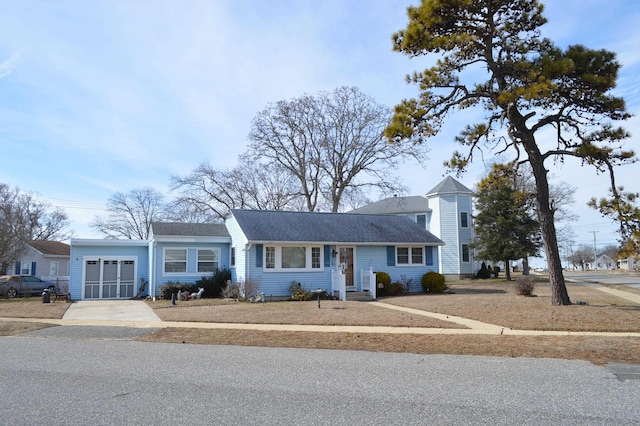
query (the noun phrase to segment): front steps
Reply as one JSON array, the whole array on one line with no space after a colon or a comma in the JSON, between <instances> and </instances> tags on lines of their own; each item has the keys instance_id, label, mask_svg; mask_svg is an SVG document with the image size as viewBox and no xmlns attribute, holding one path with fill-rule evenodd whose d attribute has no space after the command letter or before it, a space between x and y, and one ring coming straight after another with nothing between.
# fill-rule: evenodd
<instances>
[{"instance_id":1,"label":"front steps","mask_svg":"<svg viewBox=\"0 0 640 426\"><path fill-rule=\"evenodd\" d=\"M371 301L373 300L369 292L368 291L364 291L356 292L347 291L346 294L346 300L349 301Z\"/></svg>"}]
</instances>

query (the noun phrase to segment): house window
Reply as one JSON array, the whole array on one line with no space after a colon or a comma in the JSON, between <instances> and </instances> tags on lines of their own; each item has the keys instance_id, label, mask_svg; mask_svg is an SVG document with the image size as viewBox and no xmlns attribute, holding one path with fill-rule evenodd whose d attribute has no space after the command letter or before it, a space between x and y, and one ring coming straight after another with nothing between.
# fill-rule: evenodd
<instances>
[{"instance_id":1,"label":"house window","mask_svg":"<svg viewBox=\"0 0 640 426\"><path fill-rule=\"evenodd\" d=\"M266 247L265 248L265 268L268 269L275 269L275 247L273 246L268 246Z\"/></svg>"},{"instance_id":2,"label":"house window","mask_svg":"<svg viewBox=\"0 0 640 426\"><path fill-rule=\"evenodd\" d=\"M466 212L461 212L460 215L460 224L461 228L467 228L469 227L468 218L468 213Z\"/></svg>"},{"instance_id":3,"label":"house window","mask_svg":"<svg viewBox=\"0 0 640 426\"><path fill-rule=\"evenodd\" d=\"M50 264L50 268L49 275L52 276L58 276L59 274L59 262L57 261L51 261Z\"/></svg>"},{"instance_id":4,"label":"house window","mask_svg":"<svg viewBox=\"0 0 640 426\"><path fill-rule=\"evenodd\" d=\"M281 267L284 269L302 269L306 268L306 247L281 247Z\"/></svg>"},{"instance_id":5,"label":"house window","mask_svg":"<svg viewBox=\"0 0 640 426\"><path fill-rule=\"evenodd\" d=\"M467 244L462 244L462 261L465 262L470 262L470 257L469 248Z\"/></svg>"},{"instance_id":6,"label":"house window","mask_svg":"<svg viewBox=\"0 0 640 426\"><path fill-rule=\"evenodd\" d=\"M231 247L230 257L231 255L230 265L231 267L235 267L236 261L236 256L235 247Z\"/></svg>"},{"instance_id":7,"label":"house window","mask_svg":"<svg viewBox=\"0 0 640 426\"><path fill-rule=\"evenodd\" d=\"M322 269L323 255L322 247L318 246L265 246L264 251L264 265L266 270L287 271L297 270L298 271L305 271L318 270Z\"/></svg>"},{"instance_id":8,"label":"house window","mask_svg":"<svg viewBox=\"0 0 640 426\"><path fill-rule=\"evenodd\" d=\"M320 247L312 247L311 256L311 265L312 269L319 269L321 260L320 259Z\"/></svg>"},{"instance_id":9,"label":"house window","mask_svg":"<svg viewBox=\"0 0 640 426\"><path fill-rule=\"evenodd\" d=\"M164 273L186 273L187 269L187 249L165 249L164 256Z\"/></svg>"},{"instance_id":10,"label":"house window","mask_svg":"<svg viewBox=\"0 0 640 426\"><path fill-rule=\"evenodd\" d=\"M416 217L417 224L421 226L421 227L426 229L426 215L424 214L418 214Z\"/></svg>"},{"instance_id":11,"label":"house window","mask_svg":"<svg viewBox=\"0 0 640 426\"><path fill-rule=\"evenodd\" d=\"M219 259L218 250L200 249L197 252L197 271L200 273L212 273L219 268Z\"/></svg>"},{"instance_id":12,"label":"house window","mask_svg":"<svg viewBox=\"0 0 640 426\"><path fill-rule=\"evenodd\" d=\"M25 262L21 263L20 271L20 275L30 275L31 273L31 268L32 262Z\"/></svg>"},{"instance_id":13,"label":"house window","mask_svg":"<svg viewBox=\"0 0 640 426\"><path fill-rule=\"evenodd\" d=\"M423 247L397 247L396 251L397 255L397 265L424 265L424 252Z\"/></svg>"}]
</instances>

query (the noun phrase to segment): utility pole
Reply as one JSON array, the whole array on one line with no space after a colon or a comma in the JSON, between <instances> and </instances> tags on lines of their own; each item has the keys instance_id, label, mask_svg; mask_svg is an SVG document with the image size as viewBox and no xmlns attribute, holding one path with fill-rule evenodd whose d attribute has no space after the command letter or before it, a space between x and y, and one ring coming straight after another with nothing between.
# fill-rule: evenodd
<instances>
[{"instance_id":1,"label":"utility pole","mask_svg":"<svg viewBox=\"0 0 640 426\"><path fill-rule=\"evenodd\" d=\"M593 233L594 239L594 270L597 270L597 250L596 237L596 233L600 231L589 231Z\"/></svg>"}]
</instances>

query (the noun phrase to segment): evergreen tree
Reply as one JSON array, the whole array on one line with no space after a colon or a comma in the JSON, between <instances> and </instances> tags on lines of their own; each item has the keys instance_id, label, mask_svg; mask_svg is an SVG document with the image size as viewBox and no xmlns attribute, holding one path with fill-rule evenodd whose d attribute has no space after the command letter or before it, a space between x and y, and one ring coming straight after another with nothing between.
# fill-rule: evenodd
<instances>
[{"instance_id":1,"label":"evergreen tree","mask_svg":"<svg viewBox=\"0 0 640 426\"><path fill-rule=\"evenodd\" d=\"M527 194L515 188L516 176L516 171L508 166L494 164L492 170L488 176L480 181L477 186L475 206L476 214L474 220L474 241L471 246L476 249L476 257L492 261L504 261L507 281L511 279L509 266L511 261L536 255L542 245L539 222L531 217L527 201Z\"/></svg>"}]
</instances>

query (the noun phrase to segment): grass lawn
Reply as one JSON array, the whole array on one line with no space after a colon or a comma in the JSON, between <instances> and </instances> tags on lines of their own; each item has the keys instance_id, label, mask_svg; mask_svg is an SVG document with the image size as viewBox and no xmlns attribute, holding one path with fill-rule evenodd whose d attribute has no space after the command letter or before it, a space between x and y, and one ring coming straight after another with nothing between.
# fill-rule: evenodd
<instances>
[{"instance_id":1,"label":"grass lawn","mask_svg":"<svg viewBox=\"0 0 640 426\"><path fill-rule=\"evenodd\" d=\"M542 357L590 360L596 364L610 361L640 363L640 338L628 337L464 335L406 335L338 333L258 331L248 330L211 330L186 328L168 328L137 338L142 341L261 346L316 348L442 354L453 354ZM449 285L451 293L440 295L416 295L379 299L385 303L468 318L515 329L536 330L635 332L640 332L640 306L589 287L566 283L572 302L582 301L588 304L560 307L550 305L550 284L539 282L534 292L538 297L516 296L512 282L493 280L457 282ZM449 322L383 308L363 302L322 301L319 309L316 301L304 302L274 302L259 304L240 303L215 299L180 302L172 307L169 301L148 302L162 320L172 321L329 325L358 325L412 327L459 328L463 326ZM62 302L42 304L40 299L0 300L0 317L33 318L61 318L69 304ZM18 335L22 327L37 327L46 325L0 321L0 335ZM618 287L631 292L638 290Z\"/></svg>"}]
</instances>

